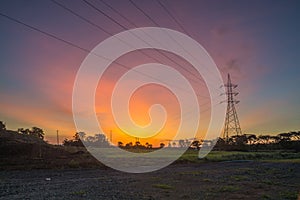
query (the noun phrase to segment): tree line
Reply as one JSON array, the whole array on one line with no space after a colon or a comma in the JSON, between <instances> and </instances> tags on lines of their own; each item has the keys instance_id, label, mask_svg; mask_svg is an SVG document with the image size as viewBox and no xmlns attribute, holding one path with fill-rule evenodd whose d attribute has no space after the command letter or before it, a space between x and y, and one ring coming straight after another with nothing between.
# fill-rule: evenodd
<instances>
[{"instance_id":1,"label":"tree line","mask_svg":"<svg viewBox=\"0 0 300 200\"><path fill-rule=\"evenodd\" d=\"M282 133L275 135L260 135L258 136L254 134L245 134L236 136L232 136L228 138L218 138L218 140L216 144L215 149L224 150L261 150L259 149L266 150L287 149L291 150L300 151L300 131L292 131L290 132Z\"/></svg>"},{"instance_id":2,"label":"tree line","mask_svg":"<svg viewBox=\"0 0 300 200\"><path fill-rule=\"evenodd\" d=\"M226 138L217 138L216 144L214 148L216 150L259 150L288 149L298 151L300 151L300 131L289 131L291 132L280 133L276 135L263 135L249 134L237 135ZM95 146L108 147L112 146L105 134L96 134L93 136L88 136L83 132L76 132L72 139L66 139L62 142L64 146ZM205 140L192 140L182 139L175 142L171 140L166 147L178 148L186 148L186 147L199 150L202 146L206 145L210 145L214 143L214 141ZM162 148L166 146L165 143L161 142L158 147L154 147L149 141L143 144L139 142L140 141L124 143L120 140L117 144L118 148L130 149L134 148L143 149L153 149ZM42 128L36 127L30 128L18 128L17 133L24 135L28 135L44 140L45 133ZM6 126L4 122L0 121L0 132L6 131Z\"/></svg>"},{"instance_id":3,"label":"tree line","mask_svg":"<svg viewBox=\"0 0 300 200\"><path fill-rule=\"evenodd\" d=\"M83 132L76 132L73 137L73 139L66 139L63 141L63 145L66 146L86 146L105 147L109 147L111 146L107 138L104 134L96 134L93 136L85 136L87 135Z\"/></svg>"},{"instance_id":4,"label":"tree line","mask_svg":"<svg viewBox=\"0 0 300 200\"><path fill-rule=\"evenodd\" d=\"M38 138L42 140L44 140L45 133L44 133L43 129L33 126L35 127L28 128L24 129L26 128L19 128L17 129L17 133L24 135L27 135L32 136ZM0 121L0 131L6 131L6 126L4 122Z\"/></svg>"}]
</instances>

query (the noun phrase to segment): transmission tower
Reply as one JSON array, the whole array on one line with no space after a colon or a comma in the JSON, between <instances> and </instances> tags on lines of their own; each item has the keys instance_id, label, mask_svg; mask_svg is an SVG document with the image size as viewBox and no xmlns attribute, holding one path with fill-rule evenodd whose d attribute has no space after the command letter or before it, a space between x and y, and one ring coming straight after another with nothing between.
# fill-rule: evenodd
<instances>
[{"instance_id":1,"label":"transmission tower","mask_svg":"<svg viewBox=\"0 0 300 200\"><path fill-rule=\"evenodd\" d=\"M229 136L236 135L236 136L241 135L242 135L242 131L241 130L239 121L236 110L235 105L236 104L240 102L233 97L238 95L238 92L236 92L232 89L234 89L239 85L233 84L231 83L230 74L228 74L228 78L227 82L228 83L223 86L226 88L226 92L227 100L223 102L227 102L227 108L225 121L225 125L223 135L223 140L224 138L226 142L228 142Z\"/></svg>"}]
</instances>

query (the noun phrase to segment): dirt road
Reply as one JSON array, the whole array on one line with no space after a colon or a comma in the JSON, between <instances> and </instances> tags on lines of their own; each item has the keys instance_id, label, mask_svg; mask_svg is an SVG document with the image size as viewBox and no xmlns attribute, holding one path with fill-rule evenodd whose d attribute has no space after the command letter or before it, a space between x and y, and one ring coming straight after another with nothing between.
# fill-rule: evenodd
<instances>
[{"instance_id":1,"label":"dirt road","mask_svg":"<svg viewBox=\"0 0 300 200\"><path fill-rule=\"evenodd\" d=\"M129 174L116 171L109 169L103 169L45 170L15 171L0 171L0 199L106 199L277 199L297 199L300 189L300 163L294 163L282 162L278 163L258 162L226 162L210 163L188 164L175 164L161 170L155 172L143 174Z\"/></svg>"}]
</instances>

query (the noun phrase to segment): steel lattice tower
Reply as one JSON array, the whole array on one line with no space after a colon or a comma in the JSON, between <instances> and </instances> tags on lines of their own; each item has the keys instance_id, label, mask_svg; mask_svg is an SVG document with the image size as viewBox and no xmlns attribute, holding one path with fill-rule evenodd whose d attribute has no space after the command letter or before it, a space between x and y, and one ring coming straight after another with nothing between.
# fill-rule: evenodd
<instances>
[{"instance_id":1,"label":"steel lattice tower","mask_svg":"<svg viewBox=\"0 0 300 200\"><path fill-rule=\"evenodd\" d=\"M227 84L224 85L225 89L226 87L226 92L227 100L223 102L227 102L227 109L226 114L225 125L223 134L223 138L224 138L226 142L228 142L229 136L236 135L236 136L241 135L242 135L242 131L241 130L239 121L236 110L235 105L236 104L240 102L233 98L238 95L238 92L236 92L232 89L234 89L238 86L236 84L232 84L231 81L229 73L228 75L228 79Z\"/></svg>"}]
</instances>

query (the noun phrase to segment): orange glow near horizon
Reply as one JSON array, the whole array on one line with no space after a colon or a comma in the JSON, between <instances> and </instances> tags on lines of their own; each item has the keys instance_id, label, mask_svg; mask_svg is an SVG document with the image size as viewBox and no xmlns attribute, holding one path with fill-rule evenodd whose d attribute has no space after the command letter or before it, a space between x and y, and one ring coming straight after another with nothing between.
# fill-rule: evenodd
<instances>
[{"instance_id":1,"label":"orange glow near horizon","mask_svg":"<svg viewBox=\"0 0 300 200\"><path fill-rule=\"evenodd\" d=\"M133 131L130 136L117 126L112 114L111 105L111 96L116 83L124 73L125 73L130 69L125 69L113 63L105 72L98 84L95 100L96 103L95 108L99 122L108 139L110 136L110 131L114 132L112 141L116 146L119 141L124 143L135 142L135 137L139 138L141 143L145 143L147 142L157 146L163 141L168 141L175 137L181 120L180 111L180 106L177 98L170 90L160 85L154 84L148 84L141 87L136 90L131 97L129 103L129 112L132 119L135 123L141 126L147 125L151 122L149 112L150 107L155 104L159 104L163 106L166 112L166 122L164 127L154 136L146 138L140 138L138 133ZM122 63L124 65L133 67L144 63L145 62L150 62L147 57L140 56L138 52L132 52L128 55L124 55L117 60L118 63ZM202 137L205 135L210 114L208 111L201 116L199 130L196 137ZM208 95L207 87L201 87L190 80L190 83L196 92L197 94ZM176 57L172 59L176 59L186 66L192 68L185 60ZM187 72L177 68L189 81L191 78ZM167 66L174 66L174 64L163 60ZM199 99L199 105L208 100ZM140 59L132 59L137 57ZM125 112L128 108L124 108ZM148 52L152 50L147 50ZM151 116L155 118L156 116Z\"/></svg>"},{"instance_id":2,"label":"orange glow near horizon","mask_svg":"<svg viewBox=\"0 0 300 200\"><path fill-rule=\"evenodd\" d=\"M110 136L107 134L111 129L113 132L113 143L117 145L117 142L122 141L123 143L134 142L135 136L141 140L141 142L143 141L159 145L159 140L164 139L162 138L168 139L174 137L179 124L180 117L178 117L180 113L179 106L175 96L169 91L159 86L150 84L142 87L137 90L133 95L130 100L129 105L129 112L133 121L137 124L141 126L148 125L151 121L149 114L149 109L151 105L159 103L164 107L166 111L167 119L165 125L155 136L147 138L140 138L139 135L140 134L133 131L131 136L126 133L117 126L114 120L110 106L110 99L107 99L107 101L101 100L102 105L97 107L96 112L99 113L102 111L102 116L104 115L103 110L106 110L105 114L106 118L100 117L98 119L103 129L106 130L106 135L109 139ZM96 100L99 99L103 96L112 96L103 92L97 96ZM162 94L160 95L154 95L156 94Z\"/></svg>"},{"instance_id":3,"label":"orange glow near horizon","mask_svg":"<svg viewBox=\"0 0 300 200\"><path fill-rule=\"evenodd\" d=\"M40 105L35 105L35 111L21 105L12 108L8 106L7 111L3 110L8 115L13 117L18 116L21 124L29 124L29 126L37 126L43 128L46 134L45 139L51 143L56 143L56 130L59 130L60 138L60 143L66 138L71 139L73 135L77 132L72 117L72 95L73 85L75 78L75 73L70 74L64 67L68 65L69 61L65 61L65 63L48 63L46 68L39 69L41 73L49 75L41 77L36 77L36 81L45 83L44 87L39 89L47 98L54 105L52 109L48 106ZM154 84L148 84L136 90L130 100L129 108L130 114L134 122L142 126L146 125L150 122L149 109L153 104L161 104L165 109L167 118L166 123L162 130L153 137L145 138L140 138L141 143L150 143L157 147L163 141L167 146L166 141L170 140L175 136L180 120L180 107L176 96L165 87ZM113 131L113 143L116 144L120 141L124 143L135 142L135 137L131 136L139 133L134 133L130 136L118 128L113 118L111 108L111 95L117 80L129 69L125 69L113 63L106 71L104 75L99 82L95 98L95 110L99 121L107 138L110 139L110 131ZM134 55L125 55L119 58L117 62L133 67L145 63L153 62L149 58L140 56L140 52L130 52ZM209 109L207 113L201 114L198 132L196 136L201 138L205 135L210 116ZM197 82L189 81L196 93L204 96L208 96L207 88L200 86ZM206 110L210 105L208 99L198 97L200 110ZM185 76L188 80L193 78L186 72L177 67L177 70ZM187 67L192 68L185 60L175 57L181 64ZM161 61L166 65L174 67L174 63L166 60ZM56 69L50 72L46 70L56 65ZM9 124L15 128L21 127L19 125ZM203 109L200 105L207 104ZM88 86L89 79L85 82ZM56 79L52 78L55 73ZM26 112L26 117L23 116ZM57 95L58 93L63 95Z\"/></svg>"}]
</instances>

